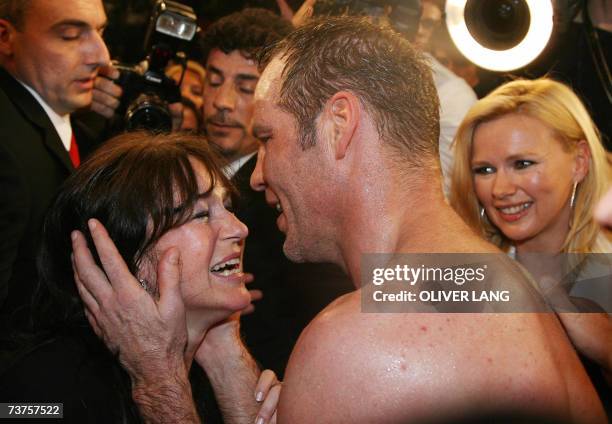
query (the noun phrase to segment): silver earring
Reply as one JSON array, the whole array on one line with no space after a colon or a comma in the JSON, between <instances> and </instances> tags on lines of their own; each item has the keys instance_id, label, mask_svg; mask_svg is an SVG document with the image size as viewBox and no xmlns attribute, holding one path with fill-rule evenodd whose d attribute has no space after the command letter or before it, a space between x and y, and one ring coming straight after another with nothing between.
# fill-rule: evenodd
<instances>
[{"instance_id":1,"label":"silver earring","mask_svg":"<svg viewBox=\"0 0 612 424\"><path fill-rule=\"evenodd\" d=\"M577 187L578 182L574 182L573 188L570 200L570 208L572 208L573 209L575 205L575 199Z\"/></svg>"},{"instance_id":2,"label":"silver earring","mask_svg":"<svg viewBox=\"0 0 612 424\"><path fill-rule=\"evenodd\" d=\"M145 291L149 292L149 285L147 280L145 279L140 279L138 280L140 284Z\"/></svg>"},{"instance_id":3,"label":"silver earring","mask_svg":"<svg viewBox=\"0 0 612 424\"><path fill-rule=\"evenodd\" d=\"M485 216L485 209L482 207L480 207L480 219L483 220L484 220Z\"/></svg>"}]
</instances>

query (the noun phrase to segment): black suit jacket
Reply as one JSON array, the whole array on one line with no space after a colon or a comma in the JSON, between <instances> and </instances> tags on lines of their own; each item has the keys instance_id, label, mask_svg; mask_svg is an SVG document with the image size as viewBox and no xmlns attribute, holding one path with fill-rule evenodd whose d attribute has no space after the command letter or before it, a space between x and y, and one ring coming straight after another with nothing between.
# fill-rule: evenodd
<instances>
[{"instance_id":1,"label":"black suit jacket","mask_svg":"<svg viewBox=\"0 0 612 424\"><path fill-rule=\"evenodd\" d=\"M4 69L0 68L0 291L0 314L1 324L9 324L9 317L14 318L13 325L21 325L28 314L24 307L29 305L37 277L35 259L42 222L45 214L60 185L74 169L67 152L50 120L36 99ZM75 124L73 130L79 146L81 158L85 157L94 146L89 137Z\"/></svg>"}]
</instances>

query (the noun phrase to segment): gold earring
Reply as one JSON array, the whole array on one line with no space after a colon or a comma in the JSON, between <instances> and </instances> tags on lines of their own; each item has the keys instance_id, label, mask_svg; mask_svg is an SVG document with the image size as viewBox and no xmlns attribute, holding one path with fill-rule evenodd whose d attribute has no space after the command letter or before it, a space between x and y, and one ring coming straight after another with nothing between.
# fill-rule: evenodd
<instances>
[{"instance_id":1,"label":"gold earring","mask_svg":"<svg viewBox=\"0 0 612 424\"><path fill-rule=\"evenodd\" d=\"M572 208L573 209L575 205L575 199L577 187L578 182L575 181L573 187L572 194L570 200L570 208Z\"/></svg>"}]
</instances>

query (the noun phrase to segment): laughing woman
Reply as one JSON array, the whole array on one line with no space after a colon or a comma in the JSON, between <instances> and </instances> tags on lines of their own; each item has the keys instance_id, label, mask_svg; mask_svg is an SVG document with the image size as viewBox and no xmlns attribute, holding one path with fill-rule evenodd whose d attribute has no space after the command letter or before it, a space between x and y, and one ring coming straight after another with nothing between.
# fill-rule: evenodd
<instances>
[{"instance_id":1,"label":"laughing woman","mask_svg":"<svg viewBox=\"0 0 612 424\"><path fill-rule=\"evenodd\" d=\"M606 191L610 181L610 168L596 129L587 111L576 95L567 86L549 79L519 80L505 84L475 104L466 116L457 133L455 141L455 165L452 176L451 204L473 229L513 256L530 271L557 312L575 310L569 307L591 301L574 298L587 293L610 313L612 304L612 284L609 271L598 288L585 286L578 277L591 253L611 253L612 249L611 239L593 219L594 206ZM559 313L560 318L577 350L598 364L609 377L612 367L612 326L607 313L580 314ZM565 288L565 298L557 295Z\"/></svg>"},{"instance_id":2,"label":"laughing woman","mask_svg":"<svg viewBox=\"0 0 612 424\"><path fill-rule=\"evenodd\" d=\"M191 386L200 408L199 415L209 422L216 422L209 409L204 374L207 365L198 359L198 353L204 338L225 325L232 332L232 317L249 305L251 296L245 287L241 264L242 247L248 230L229 209L231 187L204 139L185 135L154 135L133 132L110 140L76 171L63 187L45 221L39 267L42 276L41 301L35 310L36 331L29 344L0 377L0 400L16 402L63 402L63 419L67 422L131 423L147 420L132 399L136 385L129 368L126 373L121 366L122 352L108 350L93 332L101 333L94 320L91 328L85 316L74 281L71 263L71 235L76 228L86 235L93 252L91 226L93 217L104 225L129 269L138 279L142 287L134 301L160 299L161 283L157 278L159 268L170 255L180 259L180 293L184 301L187 332L184 367L191 370ZM244 422L254 422L256 407L248 396L244 412L234 403L233 415L244 415ZM156 322L140 322L143 327L151 327ZM225 361L229 362L230 352L224 351ZM151 361L150 356L144 354L141 361ZM254 364L253 383L258 375ZM174 405L158 405L169 409ZM181 411L186 418L190 411Z\"/></svg>"}]
</instances>

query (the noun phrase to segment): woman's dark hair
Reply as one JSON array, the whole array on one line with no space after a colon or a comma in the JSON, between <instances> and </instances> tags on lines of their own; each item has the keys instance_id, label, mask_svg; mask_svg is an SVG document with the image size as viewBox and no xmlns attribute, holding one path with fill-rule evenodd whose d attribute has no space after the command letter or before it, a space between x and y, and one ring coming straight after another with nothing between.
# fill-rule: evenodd
<instances>
[{"instance_id":1,"label":"woman's dark hair","mask_svg":"<svg viewBox=\"0 0 612 424\"><path fill-rule=\"evenodd\" d=\"M93 365L109 378L99 384L110 384L108 404L114 405L109 412L117 422L142 422L139 413L131 398L130 378L120 366L116 358L93 333L84 316L84 309L75 287L71 262L71 231L78 230L84 234L99 266L100 263L86 222L91 218L97 218L105 227L132 273L136 274L139 262L156 241L166 232L186 222L200 194L192 161L201 162L211 182L208 192L218 183L236 194L222 170L219 156L210 149L206 138L186 134L156 135L144 132L134 132L118 136L105 143L64 183L45 219L38 261L40 280L32 311L32 332L9 336L12 351L4 366L8 368L39 348L54 343L61 346L73 340L86 352L81 361L73 366L82 371ZM207 422L221 422L211 387L201 369L194 365L189 376L201 416L206 408ZM50 384L47 380L36 384Z\"/></svg>"},{"instance_id":2,"label":"woman's dark hair","mask_svg":"<svg viewBox=\"0 0 612 424\"><path fill-rule=\"evenodd\" d=\"M91 218L96 218L104 225L132 274L136 274L139 263L148 250L165 232L182 224L187 220L199 195L196 175L191 160L199 161L206 170L211 183L209 190L217 183L229 188L230 183L221 170L221 162L208 146L207 140L201 137L182 134L158 135L145 132L133 132L120 135L108 141L100 148L66 180L45 219L38 265L42 288L38 294L45 298L35 310L47 327L55 322L64 326L73 320L82 321L82 306L74 283L70 255L72 251L70 234L74 230L79 230L85 235L96 260L100 264L86 222Z\"/></svg>"}]
</instances>

